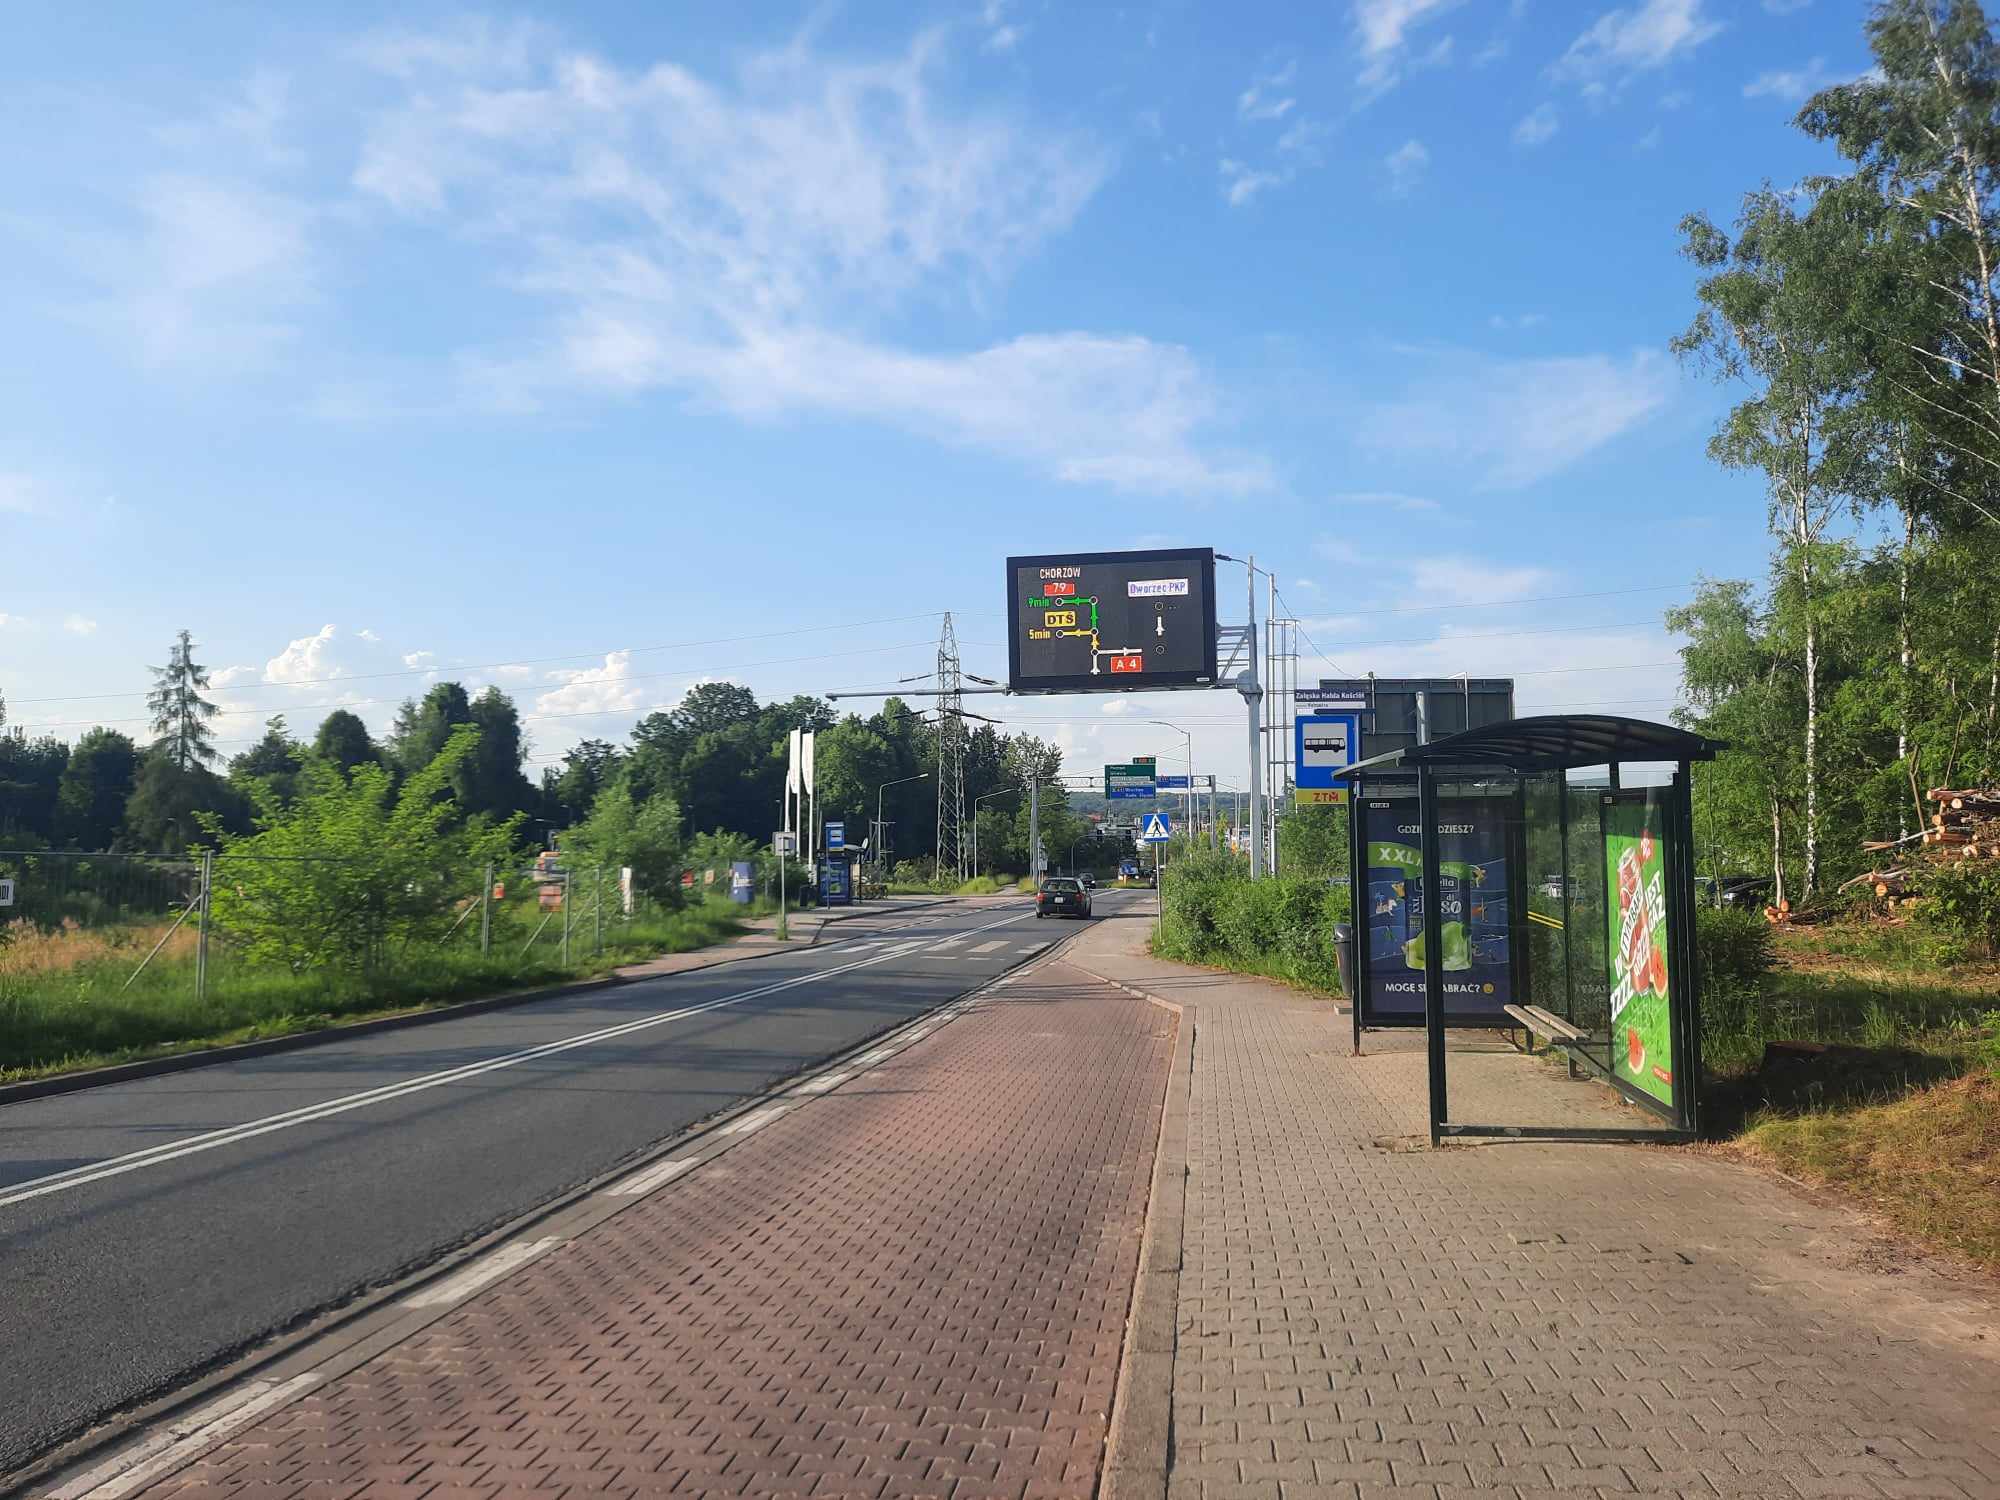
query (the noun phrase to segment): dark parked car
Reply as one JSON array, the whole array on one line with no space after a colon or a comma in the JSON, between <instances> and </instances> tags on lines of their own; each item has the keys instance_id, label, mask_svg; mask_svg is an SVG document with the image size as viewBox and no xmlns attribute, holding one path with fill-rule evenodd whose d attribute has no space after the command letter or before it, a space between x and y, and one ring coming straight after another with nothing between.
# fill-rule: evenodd
<instances>
[{"instance_id":1,"label":"dark parked car","mask_svg":"<svg viewBox=\"0 0 2000 1500\"><path fill-rule=\"evenodd\" d=\"M1038 919L1052 915L1085 918L1091 916L1091 895L1079 880L1072 877L1052 877L1046 881L1038 893L1036 914Z\"/></svg>"},{"instance_id":2,"label":"dark parked car","mask_svg":"<svg viewBox=\"0 0 2000 1500\"><path fill-rule=\"evenodd\" d=\"M1768 904L1773 885L1772 878L1755 876L1724 876L1720 883L1719 901L1722 906L1756 910Z\"/></svg>"}]
</instances>

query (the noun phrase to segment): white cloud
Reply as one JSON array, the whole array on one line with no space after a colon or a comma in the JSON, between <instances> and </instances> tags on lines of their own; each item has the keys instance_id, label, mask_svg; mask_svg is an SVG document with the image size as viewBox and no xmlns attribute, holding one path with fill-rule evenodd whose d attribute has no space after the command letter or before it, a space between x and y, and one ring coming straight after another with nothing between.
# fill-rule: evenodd
<instances>
[{"instance_id":1,"label":"white cloud","mask_svg":"<svg viewBox=\"0 0 2000 1500\"><path fill-rule=\"evenodd\" d=\"M649 684L632 681L631 652L622 650L608 653L600 666L551 672L548 676L562 685L540 694L535 701L535 712L545 715L562 714L572 715L636 711L647 705Z\"/></svg>"},{"instance_id":2,"label":"white cloud","mask_svg":"<svg viewBox=\"0 0 2000 1500\"><path fill-rule=\"evenodd\" d=\"M1413 192L1426 173L1431 159L1429 150L1419 141L1411 139L1388 155L1384 163L1389 179L1390 191L1396 196L1407 196Z\"/></svg>"},{"instance_id":3,"label":"white cloud","mask_svg":"<svg viewBox=\"0 0 2000 1500\"><path fill-rule=\"evenodd\" d=\"M981 24L987 33L983 45L985 50L1000 53L1011 51L1022 40L1027 28L1008 19L1009 0L985 0L981 13Z\"/></svg>"},{"instance_id":4,"label":"white cloud","mask_svg":"<svg viewBox=\"0 0 2000 1500\"><path fill-rule=\"evenodd\" d=\"M70 613L64 618L63 625L64 631L81 636L89 636L98 629L98 621L76 613Z\"/></svg>"},{"instance_id":5,"label":"white cloud","mask_svg":"<svg viewBox=\"0 0 2000 1500\"><path fill-rule=\"evenodd\" d=\"M25 616L0 612L0 629L19 629L28 626L29 622Z\"/></svg>"},{"instance_id":6,"label":"white cloud","mask_svg":"<svg viewBox=\"0 0 2000 1500\"><path fill-rule=\"evenodd\" d=\"M1547 315L1540 313L1524 313L1512 316L1497 313L1490 316L1488 320L1489 326L1496 330L1504 331L1516 330L1525 331L1544 325L1548 320Z\"/></svg>"},{"instance_id":7,"label":"white cloud","mask_svg":"<svg viewBox=\"0 0 2000 1500\"><path fill-rule=\"evenodd\" d=\"M944 42L933 32L884 61L823 60L803 42L745 60L731 79L712 83L669 61L632 72L585 54L557 54L532 42L507 85L394 56L413 73L408 97L372 125L355 176L356 186L425 226L479 237L504 284L548 306L541 332L510 347L465 351L458 364L465 396L498 409L529 411L566 399L667 392L753 420L824 413L880 421L1033 464L1060 478L1153 489L1240 490L1265 484L1261 464L1211 452L1204 429L1220 406L1189 351L1131 336L1058 331L968 350L904 349L868 337L869 323L959 297L978 302L1071 221L1110 171L1110 156L1094 142L1024 119L943 104L932 82Z\"/></svg>"},{"instance_id":8,"label":"white cloud","mask_svg":"<svg viewBox=\"0 0 2000 1500\"><path fill-rule=\"evenodd\" d=\"M1547 593L1556 582L1556 574L1536 566L1499 566L1489 557L1446 556L1416 559L1408 568L1414 595L1444 603L1504 600Z\"/></svg>"},{"instance_id":9,"label":"white cloud","mask_svg":"<svg viewBox=\"0 0 2000 1500\"><path fill-rule=\"evenodd\" d=\"M1560 124L1558 112L1553 104L1545 101L1518 122L1513 131L1513 140L1516 145L1534 147L1546 143L1558 132Z\"/></svg>"},{"instance_id":10,"label":"white cloud","mask_svg":"<svg viewBox=\"0 0 2000 1500\"><path fill-rule=\"evenodd\" d=\"M1247 121L1269 120L1281 118L1295 107L1297 99L1286 92L1295 80L1297 68L1296 61L1288 61L1276 70L1259 75L1238 98L1238 116Z\"/></svg>"},{"instance_id":11,"label":"white cloud","mask_svg":"<svg viewBox=\"0 0 2000 1500\"><path fill-rule=\"evenodd\" d=\"M1356 491L1333 494L1330 498L1332 503L1345 506L1380 508L1404 512L1427 512L1441 510L1440 503L1432 499L1387 491Z\"/></svg>"},{"instance_id":12,"label":"white cloud","mask_svg":"<svg viewBox=\"0 0 2000 1500\"><path fill-rule=\"evenodd\" d=\"M327 623L315 635L293 639L285 649L266 663L261 681L282 684L324 680L346 674L335 656L339 634L337 626Z\"/></svg>"},{"instance_id":13,"label":"white cloud","mask_svg":"<svg viewBox=\"0 0 2000 1500\"><path fill-rule=\"evenodd\" d=\"M261 669L255 666L238 664L217 670L211 673L211 683L215 688L224 690L261 679Z\"/></svg>"},{"instance_id":14,"label":"white cloud","mask_svg":"<svg viewBox=\"0 0 2000 1500\"><path fill-rule=\"evenodd\" d=\"M1304 165L1318 165L1322 158L1320 144L1331 132L1331 127L1321 122L1301 117L1294 118L1277 140L1276 145L1279 152L1297 157Z\"/></svg>"},{"instance_id":15,"label":"white cloud","mask_svg":"<svg viewBox=\"0 0 2000 1500\"><path fill-rule=\"evenodd\" d=\"M1240 207L1248 203L1260 192L1288 181L1287 174L1252 168L1237 160L1225 158L1219 164L1225 198L1232 207Z\"/></svg>"},{"instance_id":16,"label":"white cloud","mask_svg":"<svg viewBox=\"0 0 2000 1500\"><path fill-rule=\"evenodd\" d=\"M1693 95L1688 89L1673 89L1662 95L1659 102L1661 109L1671 112L1679 110L1692 101Z\"/></svg>"},{"instance_id":17,"label":"white cloud","mask_svg":"<svg viewBox=\"0 0 2000 1500\"><path fill-rule=\"evenodd\" d=\"M1356 79L1362 105L1397 86L1407 66L1411 33L1428 19L1434 19L1455 7L1459 0L1355 0L1352 15L1357 47L1363 65ZM1424 56L1417 65L1440 64L1449 58L1451 38L1447 37Z\"/></svg>"},{"instance_id":18,"label":"white cloud","mask_svg":"<svg viewBox=\"0 0 2000 1500\"><path fill-rule=\"evenodd\" d=\"M1608 11L1576 38L1557 65L1558 71L1578 78L1607 73L1625 74L1657 68L1691 54L1723 29L1722 23L1711 20L1704 12L1704 0L1645 0L1634 8Z\"/></svg>"},{"instance_id":19,"label":"white cloud","mask_svg":"<svg viewBox=\"0 0 2000 1500\"><path fill-rule=\"evenodd\" d=\"M1522 488L1555 474L1647 420L1664 406L1673 388L1672 369L1660 354L1643 350L1622 361L1603 355L1501 361L1454 350L1427 355L1413 385L1418 393L1398 400L1364 403L1357 424L1357 437L1364 445L1422 460L1443 461L1463 471L1471 489L1490 491Z\"/></svg>"},{"instance_id":20,"label":"white cloud","mask_svg":"<svg viewBox=\"0 0 2000 1500\"><path fill-rule=\"evenodd\" d=\"M371 643L379 644L382 638L370 628L362 628L356 632L358 639Z\"/></svg>"},{"instance_id":21,"label":"white cloud","mask_svg":"<svg viewBox=\"0 0 2000 1500\"><path fill-rule=\"evenodd\" d=\"M1832 80L1825 69L1825 58L1816 56L1802 67L1788 70L1767 70L1743 87L1742 94L1746 99L1768 97L1790 102L1800 102Z\"/></svg>"},{"instance_id":22,"label":"white cloud","mask_svg":"<svg viewBox=\"0 0 2000 1500\"><path fill-rule=\"evenodd\" d=\"M1791 14L1811 4L1813 0L1762 0L1763 9L1770 14L1779 15Z\"/></svg>"},{"instance_id":23,"label":"white cloud","mask_svg":"<svg viewBox=\"0 0 2000 1500\"><path fill-rule=\"evenodd\" d=\"M143 178L131 204L134 220L120 231L94 237L77 246L78 267L101 291L80 309L82 320L147 364L223 371L261 366L298 333L297 316L315 295L314 254L309 236L310 212L295 200L251 182L200 172L158 172Z\"/></svg>"},{"instance_id":24,"label":"white cloud","mask_svg":"<svg viewBox=\"0 0 2000 1500\"><path fill-rule=\"evenodd\" d=\"M427 650L420 650L403 654L401 659L405 668L413 670L428 669L436 660L435 652Z\"/></svg>"},{"instance_id":25,"label":"white cloud","mask_svg":"<svg viewBox=\"0 0 2000 1500\"><path fill-rule=\"evenodd\" d=\"M1635 151L1644 152L1655 150L1661 145L1663 138L1663 131L1661 126L1655 124L1635 142Z\"/></svg>"}]
</instances>

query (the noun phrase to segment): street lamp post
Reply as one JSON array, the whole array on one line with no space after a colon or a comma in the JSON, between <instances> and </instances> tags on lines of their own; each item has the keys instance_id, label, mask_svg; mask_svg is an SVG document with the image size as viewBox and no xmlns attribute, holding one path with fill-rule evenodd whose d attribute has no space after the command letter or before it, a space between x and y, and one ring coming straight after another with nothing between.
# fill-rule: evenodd
<instances>
[{"instance_id":1,"label":"street lamp post","mask_svg":"<svg viewBox=\"0 0 2000 1500\"><path fill-rule=\"evenodd\" d=\"M972 835L972 857L973 873L976 877L979 873L979 865L977 851L977 829L978 803L990 798L1019 792L1023 790L1022 786L1014 786L979 795L973 799Z\"/></svg>"},{"instance_id":2,"label":"street lamp post","mask_svg":"<svg viewBox=\"0 0 2000 1500\"><path fill-rule=\"evenodd\" d=\"M1192 768L1191 733L1180 727L1163 721L1146 721L1150 726L1163 727L1183 735L1187 772L1187 800L1183 805L1190 827L1190 838L1192 838L1192 825L1195 820L1194 810L1197 805Z\"/></svg>"},{"instance_id":3,"label":"street lamp post","mask_svg":"<svg viewBox=\"0 0 2000 1500\"><path fill-rule=\"evenodd\" d=\"M870 843L879 868L882 856L881 845L883 841L883 794L890 787L928 779L932 773L926 772L878 785L878 807L873 838ZM886 880L882 883L886 886Z\"/></svg>"}]
</instances>

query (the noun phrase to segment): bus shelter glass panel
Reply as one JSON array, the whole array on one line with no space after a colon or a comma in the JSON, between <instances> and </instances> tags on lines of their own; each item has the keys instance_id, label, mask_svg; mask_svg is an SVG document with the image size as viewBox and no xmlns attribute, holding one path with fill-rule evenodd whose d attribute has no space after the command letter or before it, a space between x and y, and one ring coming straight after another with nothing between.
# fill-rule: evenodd
<instances>
[{"instance_id":1,"label":"bus shelter glass panel","mask_svg":"<svg viewBox=\"0 0 2000 1500\"><path fill-rule=\"evenodd\" d=\"M1436 833L1441 853L1438 892L1426 890L1415 782L1370 778L1357 793L1353 836L1360 897L1356 1017L1360 1028L1424 1025L1426 909L1434 900L1438 909L1447 1019L1452 1026L1512 1026L1504 1008L1523 995L1527 956L1520 929L1526 904L1521 794L1513 778L1491 779L1473 776L1441 786Z\"/></svg>"}]
</instances>

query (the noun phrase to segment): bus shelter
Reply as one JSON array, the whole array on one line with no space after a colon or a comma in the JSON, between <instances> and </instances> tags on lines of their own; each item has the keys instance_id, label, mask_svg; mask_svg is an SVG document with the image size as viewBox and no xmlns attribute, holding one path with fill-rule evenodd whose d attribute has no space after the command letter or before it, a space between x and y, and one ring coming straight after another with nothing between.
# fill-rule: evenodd
<instances>
[{"instance_id":1,"label":"bus shelter","mask_svg":"<svg viewBox=\"0 0 2000 1500\"><path fill-rule=\"evenodd\" d=\"M1700 983L1695 945L1691 765L1714 758L1722 744L1673 726L1609 716L1559 715L1510 720L1373 757L1348 768L1355 941L1353 1012L1355 1052L1367 1028L1422 1027L1426 1030L1431 1138L1525 1135L1574 1139L1683 1139L1699 1129ZM1649 1127L1502 1124L1454 1118L1449 1106L1447 1031L1508 1027L1564 1051L1573 1073L1587 1071L1661 1124Z\"/></svg>"}]
</instances>

